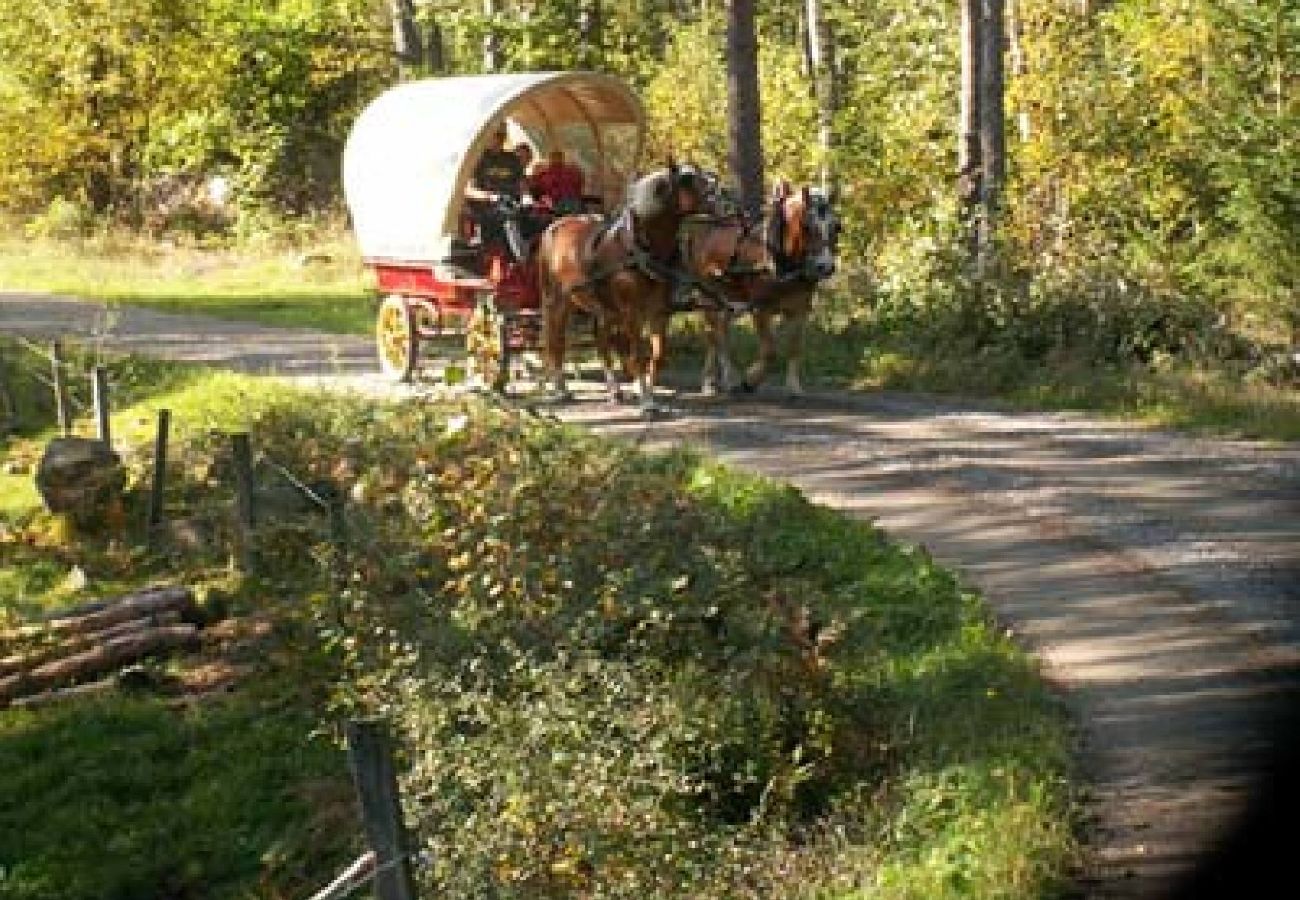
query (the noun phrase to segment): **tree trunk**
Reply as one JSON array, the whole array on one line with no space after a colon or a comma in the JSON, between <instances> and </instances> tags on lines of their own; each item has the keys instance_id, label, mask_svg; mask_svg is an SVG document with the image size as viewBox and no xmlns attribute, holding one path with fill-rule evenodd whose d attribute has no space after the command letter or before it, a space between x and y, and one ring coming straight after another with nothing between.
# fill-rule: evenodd
<instances>
[{"instance_id":1,"label":"tree trunk","mask_svg":"<svg viewBox=\"0 0 1300 900\"><path fill-rule=\"evenodd\" d=\"M1023 44L1023 23L1020 12L1024 0L1006 0L1007 8L1007 22L1008 48L1011 76L1015 79L1022 78L1029 72ZM1032 135L1032 126L1028 108L1021 107L1015 114L1021 142L1028 142Z\"/></svg>"},{"instance_id":2,"label":"tree trunk","mask_svg":"<svg viewBox=\"0 0 1300 900\"><path fill-rule=\"evenodd\" d=\"M980 199L983 208L981 245L984 251L991 249L1005 175L1004 71L1003 58L1005 41L1004 0L982 0L981 55L979 78L979 98L981 185Z\"/></svg>"},{"instance_id":3,"label":"tree trunk","mask_svg":"<svg viewBox=\"0 0 1300 900\"><path fill-rule=\"evenodd\" d=\"M834 69L834 46L832 29L825 16L821 0L806 0L807 37L808 41L808 60L818 106L818 138L820 161L820 180L823 190L831 192L834 179L831 164L831 156L833 148L833 123L837 105L836 79Z\"/></svg>"},{"instance_id":4,"label":"tree trunk","mask_svg":"<svg viewBox=\"0 0 1300 900\"><path fill-rule=\"evenodd\" d=\"M415 12L412 0L391 0L391 13L393 29L394 50L395 56L404 73L419 66L423 60L423 50L420 33L415 21Z\"/></svg>"},{"instance_id":5,"label":"tree trunk","mask_svg":"<svg viewBox=\"0 0 1300 900\"><path fill-rule=\"evenodd\" d=\"M487 21L486 29L483 41L483 67L485 72L494 73L501 70L503 61L502 56L500 38L497 32L496 18L501 12L501 0L483 0L483 8L484 16Z\"/></svg>"},{"instance_id":6,"label":"tree trunk","mask_svg":"<svg viewBox=\"0 0 1300 900\"><path fill-rule=\"evenodd\" d=\"M961 0L961 30L960 34L961 56L961 76L958 133L958 195L966 217L973 220L974 206L980 195L980 124L979 91L981 54L980 49L981 0Z\"/></svg>"},{"instance_id":7,"label":"tree trunk","mask_svg":"<svg viewBox=\"0 0 1300 900\"><path fill-rule=\"evenodd\" d=\"M162 611L113 624L99 631L71 635L54 644L43 646L21 654L16 654L0 658L0 676L7 676L34 669L50 661L86 650L95 645L127 634L162 625L178 624L180 620L179 610Z\"/></svg>"},{"instance_id":8,"label":"tree trunk","mask_svg":"<svg viewBox=\"0 0 1300 900\"><path fill-rule=\"evenodd\" d=\"M761 209L763 199L763 164L761 138L760 101L757 65L757 45L754 0L730 0L728 8L727 48L729 165L735 179L741 208L755 214Z\"/></svg>"},{"instance_id":9,"label":"tree trunk","mask_svg":"<svg viewBox=\"0 0 1300 900\"><path fill-rule=\"evenodd\" d=\"M599 0L583 0L579 12L580 55L583 66L588 69L595 69L600 65L603 55L603 44L602 33L603 27L601 6Z\"/></svg>"},{"instance_id":10,"label":"tree trunk","mask_svg":"<svg viewBox=\"0 0 1300 900\"><path fill-rule=\"evenodd\" d=\"M434 74L444 73L447 69L445 47L445 40L442 29L438 22L434 21L429 24L427 35L427 58L429 71Z\"/></svg>"},{"instance_id":11,"label":"tree trunk","mask_svg":"<svg viewBox=\"0 0 1300 900\"><path fill-rule=\"evenodd\" d=\"M182 616L194 614L194 604L191 590L181 587L162 587L124 596L110 603L94 603L43 622L28 624L0 635L4 639L28 639L41 636L57 636L100 631L117 623L170 610L180 612Z\"/></svg>"}]
</instances>

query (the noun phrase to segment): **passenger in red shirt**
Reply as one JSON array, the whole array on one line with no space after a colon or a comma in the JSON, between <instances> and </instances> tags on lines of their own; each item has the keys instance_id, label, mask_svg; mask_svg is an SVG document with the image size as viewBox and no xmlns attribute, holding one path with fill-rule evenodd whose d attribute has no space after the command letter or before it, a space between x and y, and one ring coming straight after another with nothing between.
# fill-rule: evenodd
<instances>
[{"instance_id":1,"label":"passenger in red shirt","mask_svg":"<svg viewBox=\"0 0 1300 900\"><path fill-rule=\"evenodd\" d=\"M584 174L580 168L566 162L563 151L557 149L550 152L546 163L538 168L531 178L530 189L532 195L550 206L555 212L563 214L581 211L583 204L583 188Z\"/></svg>"}]
</instances>

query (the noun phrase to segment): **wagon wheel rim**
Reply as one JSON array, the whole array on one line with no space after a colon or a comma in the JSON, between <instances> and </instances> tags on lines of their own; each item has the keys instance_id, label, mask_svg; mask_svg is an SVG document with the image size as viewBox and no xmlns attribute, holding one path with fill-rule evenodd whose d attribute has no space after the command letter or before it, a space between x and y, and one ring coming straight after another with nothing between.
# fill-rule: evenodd
<instances>
[{"instance_id":1,"label":"wagon wheel rim","mask_svg":"<svg viewBox=\"0 0 1300 900\"><path fill-rule=\"evenodd\" d=\"M376 325L376 344L381 367L386 374L399 380L408 380L415 365L415 336L413 320L410 312L402 298L394 296L386 299L380 308Z\"/></svg>"}]
</instances>

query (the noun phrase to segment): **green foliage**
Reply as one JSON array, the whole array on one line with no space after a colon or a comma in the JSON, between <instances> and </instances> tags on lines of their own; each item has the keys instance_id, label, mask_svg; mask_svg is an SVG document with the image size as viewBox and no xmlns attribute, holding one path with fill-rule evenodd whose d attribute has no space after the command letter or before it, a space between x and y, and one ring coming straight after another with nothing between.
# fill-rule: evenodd
<instances>
[{"instance_id":1,"label":"green foliage","mask_svg":"<svg viewBox=\"0 0 1300 900\"><path fill-rule=\"evenodd\" d=\"M321 404L273 409L256 424L268 455L298 454L300 471L347 471L355 551L345 591L317 607L322 636L345 663L338 701L350 713L382 714L396 724L408 753L403 790L418 838L431 850L430 888L451 896L562 896L579 889L592 896L785 896L848 876L851 865L815 836L838 821L858 828L868 808L860 803L904 758L928 765L888 735L908 714L888 700L904 658L988 651L993 638L976 603L933 561L889 545L879 532L810 505L798 492L679 456L645 457L517 413L473 403L441 408ZM1022 680L1016 710L1043 702L1026 674L999 673L1011 658L990 656L966 673L974 685ZM1004 742L991 755L1017 754L1011 720L986 732ZM944 690L927 699L908 693L911 715L927 721ZM1057 766L1060 746L1031 764L1037 740L1026 766ZM974 740L953 751L968 761L984 744ZM1049 838L1043 858L1059 860L1059 838ZM1050 878L1050 862L1034 878Z\"/></svg>"},{"instance_id":2,"label":"green foliage","mask_svg":"<svg viewBox=\"0 0 1300 900\"><path fill-rule=\"evenodd\" d=\"M138 222L146 216L157 188L223 173L232 177L241 204L298 211L336 196L340 147L352 118L376 87L390 77L391 67L383 51L384 23L369 0L322 4L283 0L272 3L222 0L174 5L147 0L61 0L41 7L16 10L0 27L0 207L29 211L60 195L101 213L110 210Z\"/></svg>"}]
</instances>

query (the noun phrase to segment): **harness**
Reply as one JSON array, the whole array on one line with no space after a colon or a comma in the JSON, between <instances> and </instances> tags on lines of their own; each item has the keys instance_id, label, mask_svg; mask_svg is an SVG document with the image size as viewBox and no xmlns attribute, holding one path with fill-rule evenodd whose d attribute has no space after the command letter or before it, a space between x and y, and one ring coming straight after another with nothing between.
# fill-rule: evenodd
<instances>
[{"instance_id":1,"label":"harness","mask_svg":"<svg viewBox=\"0 0 1300 900\"><path fill-rule=\"evenodd\" d=\"M585 273L586 279L566 288L566 297L580 290L596 287L622 271L634 270L653 281L667 281L675 285L690 277L688 273L673 264L676 259L665 262L657 258L638 236L633 211L626 209L614 219L605 219L601 227L592 232L582 251L585 258L595 260L601 247L609 241L617 239L625 246L625 255L601 267L594 266ZM674 257L680 256L680 248L676 249Z\"/></svg>"}]
</instances>

